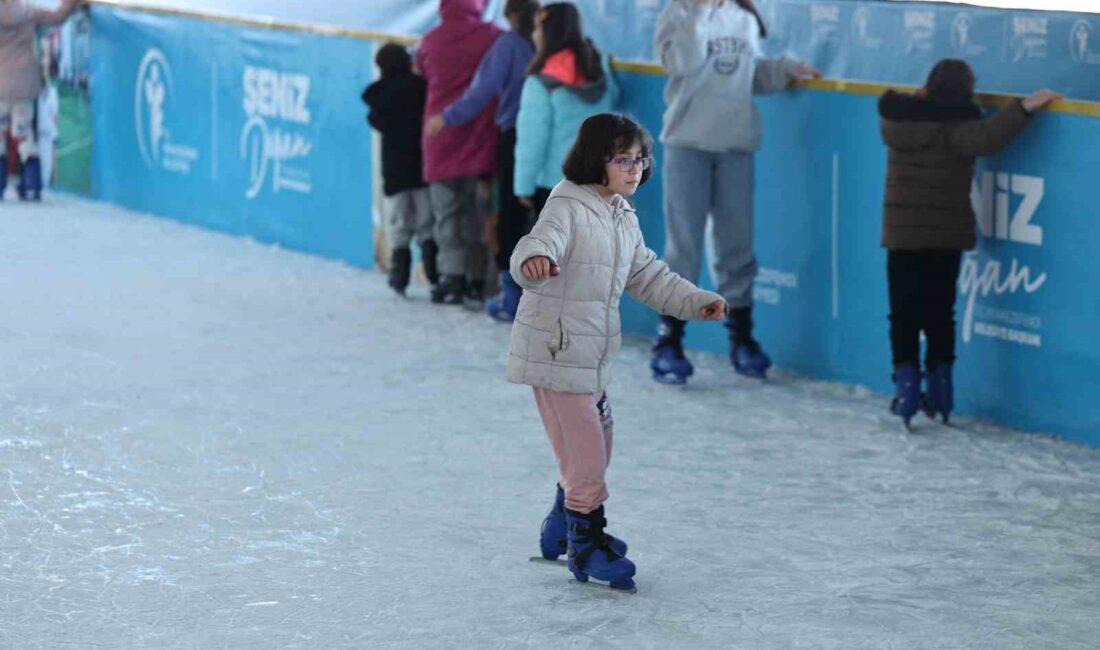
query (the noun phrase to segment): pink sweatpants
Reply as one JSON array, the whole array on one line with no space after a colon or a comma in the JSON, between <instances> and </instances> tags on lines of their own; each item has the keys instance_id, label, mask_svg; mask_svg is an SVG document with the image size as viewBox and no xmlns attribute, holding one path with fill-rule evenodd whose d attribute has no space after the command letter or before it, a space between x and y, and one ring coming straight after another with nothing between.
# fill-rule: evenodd
<instances>
[{"instance_id":1,"label":"pink sweatpants","mask_svg":"<svg viewBox=\"0 0 1100 650\"><path fill-rule=\"evenodd\" d=\"M592 512L608 499L608 492L605 482L605 473L611 457L613 432L610 404L605 394L580 394L557 392L534 387L534 394L538 409L559 466L562 487L565 493L565 504L568 509L583 513Z\"/></svg>"}]
</instances>

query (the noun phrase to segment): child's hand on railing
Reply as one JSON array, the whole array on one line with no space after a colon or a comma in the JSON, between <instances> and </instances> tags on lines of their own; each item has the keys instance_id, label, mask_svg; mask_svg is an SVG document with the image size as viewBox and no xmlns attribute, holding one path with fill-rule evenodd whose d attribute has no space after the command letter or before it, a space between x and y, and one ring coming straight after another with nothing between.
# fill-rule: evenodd
<instances>
[{"instance_id":1,"label":"child's hand on railing","mask_svg":"<svg viewBox=\"0 0 1100 650\"><path fill-rule=\"evenodd\" d=\"M560 274L560 268L547 257L543 256L535 256L525 261L522 266L522 271L527 278L533 281L540 281Z\"/></svg>"},{"instance_id":2,"label":"child's hand on railing","mask_svg":"<svg viewBox=\"0 0 1100 650\"><path fill-rule=\"evenodd\" d=\"M1054 101L1061 100L1064 96L1048 89L1040 89L1022 101L1025 110L1029 113L1033 113L1044 108Z\"/></svg>"}]
</instances>

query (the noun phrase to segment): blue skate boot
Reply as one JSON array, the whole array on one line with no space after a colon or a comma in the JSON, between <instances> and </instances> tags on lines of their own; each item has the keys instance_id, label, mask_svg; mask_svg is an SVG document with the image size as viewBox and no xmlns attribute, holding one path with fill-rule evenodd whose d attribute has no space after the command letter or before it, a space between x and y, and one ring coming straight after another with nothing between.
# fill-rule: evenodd
<instances>
[{"instance_id":1,"label":"blue skate boot","mask_svg":"<svg viewBox=\"0 0 1100 650\"><path fill-rule=\"evenodd\" d=\"M568 567L578 582L587 582L590 577L607 582L612 589L632 591L635 589L633 578L637 569L634 564L611 548L608 537L604 532L607 523L604 514L604 508L602 505L591 513L584 514L566 509L566 519L568 527Z\"/></svg>"},{"instance_id":2,"label":"blue skate boot","mask_svg":"<svg viewBox=\"0 0 1100 650\"><path fill-rule=\"evenodd\" d=\"M896 368L893 378L896 388L896 394L891 403L890 409L892 413L901 417L906 428L910 428L910 421L921 406L921 375L916 367L907 365Z\"/></svg>"},{"instance_id":3,"label":"blue skate boot","mask_svg":"<svg viewBox=\"0 0 1100 650\"><path fill-rule=\"evenodd\" d=\"M753 322L751 316L751 307L741 307L732 309L724 324L730 330L730 360L736 372L742 375L759 379L766 379L766 373L771 365L771 360L758 343L752 336Z\"/></svg>"},{"instance_id":4,"label":"blue skate boot","mask_svg":"<svg viewBox=\"0 0 1100 650\"><path fill-rule=\"evenodd\" d=\"M41 201L41 194L42 184L40 159L36 156L31 156L24 164L22 174L17 188L20 199L30 201Z\"/></svg>"},{"instance_id":5,"label":"blue skate boot","mask_svg":"<svg viewBox=\"0 0 1100 650\"><path fill-rule=\"evenodd\" d=\"M934 420L937 414L941 417L944 424L948 424L950 415L954 405L953 394L953 362L928 362L925 374L926 392L922 400L922 407L926 415Z\"/></svg>"},{"instance_id":6,"label":"blue skate boot","mask_svg":"<svg viewBox=\"0 0 1100 650\"><path fill-rule=\"evenodd\" d=\"M543 521L540 537L540 545L542 557L547 560L555 560L561 555L567 553L567 530L566 511L564 505L564 490L558 484L554 502L551 510ZM625 542L605 533L608 544L618 555L625 556L628 548Z\"/></svg>"},{"instance_id":7,"label":"blue skate boot","mask_svg":"<svg viewBox=\"0 0 1100 650\"><path fill-rule=\"evenodd\" d=\"M652 350L651 367L654 379L660 383L675 385L685 385L688 377L693 374L693 366L683 353L682 340L686 323L681 320L667 316L662 316L658 326L658 338Z\"/></svg>"},{"instance_id":8,"label":"blue skate boot","mask_svg":"<svg viewBox=\"0 0 1100 650\"><path fill-rule=\"evenodd\" d=\"M509 271L501 271L499 280L501 293L497 296L486 301L485 309L489 316L498 321L505 322L513 322L517 312L520 299L522 295L522 289L514 280Z\"/></svg>"}]
</instances>

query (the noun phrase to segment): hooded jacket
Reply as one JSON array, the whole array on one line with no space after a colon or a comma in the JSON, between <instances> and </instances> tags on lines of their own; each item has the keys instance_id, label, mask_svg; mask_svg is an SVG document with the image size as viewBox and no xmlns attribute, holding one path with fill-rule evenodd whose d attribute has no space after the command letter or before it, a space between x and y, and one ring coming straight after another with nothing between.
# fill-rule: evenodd
<instances>
[{"instance_id":1,"label":"hooded jacket","mask_svg":"<svg viewBox=\"0 0 1100 650\"><path fill-rule=\"evenodd\" d=\"M524 289L513 326L507 372L508 381L561 392L592 394L601 393L611 381L611 363L621 344L620 300L624 291L659 312L685 320L698 318L702 308L722 298L716 294L700 289L672 271L645 244L634 209L628 201L618 194L604 200L592 185L577 185L567 180L555 186L531 233L520 240L511 258L511 275ZM534 256L545 256L561 267L558 275L542 281L530 281L522 272L523 263Z\"/></svg>"},{"instance_id":2,"label":"hooded jacket","mask_svg":"<svg viewBox=\"0 0 1100 650\"><path fill-rule=\"evenodd\" d=\"M584 120L595 114L611 111L619 100L619 88L605 56L601 62L603 73L599 80L587 80L577 67L575 56L571 50L563 50L548 59L541 73L528 76L523 86L516 125L517 141L515 152L514 191L516 196L533 196L537 187L552 188L562 179L562 164Z\"/></svg>"},{"instance_id":3,"label":"hooded jacket","mask_svg":"<svg viewBox=\"0 0 1100 650\"><path fill-rule=\"evenodd\" d=\"M975 217L970 198L975 157L991 155L1006 147L1028 125L1030 118L1020 101L1015 101L992 117L983 120L980 108L972 103L945 103L888 90L879 101L882 138L889 149L882 231L882 247L892 250L970 250L976 245Z\"/></svg>"},{"instance_id":4,"label":"hooded jacket","mask_svg":"<svg viewBox=\"0 0 1100 650\"><path fill-rule=\"evenodd\" d=\"M487 0L440 0L441 24L424 36L416 52L417 66L428 82L428 91L425 116L435 116L461 98L471 83L482 59L503 31L497 26L481 20ZM433 182L471 176L492 176L495 172L498 131L493 119L497 104L494 100L475 118L463 125L446 129L433 136L423 133L424 180Z\"/></svg>"},{"instance_id":5,"label":"hooded jacket","mask_svg":"<svg viewBox=\"0 0 1100 650\"><path fill-rule=\"evenodd\" d=\"M655 50L669 75L665 90L666 109L660 139L663 144L712 152L755 151L761 147L761 119L753 98L754 94L778 93L789 86L801 62L792 58L766 59L761 54L759 27L756 17L730 0L721 6L699 4L693 0L671 0L658 17L655 30Z\"/></svg>"},{"instance_id":6,"label":"hooded jacket","mask_svg":"<svg viewBox=\"0 0 1100 650\"><path fill-rule=\"evenodd\" d=\"M368 122L382 135L382 171L384 182L384 194L388 196L424 186L422 153L421 146L425 99L427 93L425 80L418 75L407 73L381 79L367 87L362 96L363 101L369 106Z\"/></svg>"}]
</instances>

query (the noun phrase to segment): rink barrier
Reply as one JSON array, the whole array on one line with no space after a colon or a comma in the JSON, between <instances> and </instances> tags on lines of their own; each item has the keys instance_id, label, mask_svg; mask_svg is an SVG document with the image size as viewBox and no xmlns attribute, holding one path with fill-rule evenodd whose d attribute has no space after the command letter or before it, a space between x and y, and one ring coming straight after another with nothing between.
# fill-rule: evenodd
<instances>
[{"instance_id":1,"label":"rink barrier","mask_svg":"<svg viewBox=\"0 0 1100 650\"><path fill-rule=\"evenodd\" d=\"M244 27L275 30L353 39L384 43L389 42L412 45L419 41L418 37L367 30L279 20L272 18L231 16L207 12L161 7L120 0L92 0L91 4L116 7L128 10L229 24ZM796 82L795 86L815 90L863 95L880 95L888 89L905 90L915 90L915 86L825 78ZM1052 103L1048 110L1052 112L1100 117L1100 102L1067 99ZM616 71L662 76L667 74L663 67L654 63L640 61L613 59L612 66ZM1000 107L1021 96L1009 93L982 93L978 95L978 102L987 106Z\"/></svg>"},{"instance_id":2,"label":"rink barrier","mask_svg":"<svg viewBox=\"0 0 1100 650\"><path fill-rule=\"evenodd\" d=\"M372 267L370 136L356 95L371 78L373 43L394 39L389 34L153 8L110 0L93 8L96 61L94 196L120 205ZM1089 170L1100 169L1100 148L1081 145L1096 140L1097 103L1066 101L1037 117L1034 125L1005 153L979 161L974 187L981 234L978 249L964 257L957 308L959 325L958 412L1028 431L1046 432L1100 447L1100 341L1081 334L1100 323L1100 302L1089 298L1089 278L1100 277L1100 226L1091 219L1096 202ZM828 79L805 82L804 89L761 98L765 145L756 157L756 250L761 269L754 288L759 337L780 368L891 393L884 256L879 240L886 153L879 134L875 97L889 85ZM618 60L626 110L655 132L662 120L664 79L658 65ZM665 247L659 164L652 179L634 197L647 243L658 252ZM248 124L266 129L291 149L305 139L311 152L282 164L279 182L271 181L274 169L246 156L265 140L243 131ZM290 103L249 102L249 83L294 87L302 74L310 79L308 111L301 113ZM691 324L687 347L727 353L726 330L713 325ZM623 329L650 336L657 320L651 311L624 299ZM1000 106L1014 99L1010 94L985 94L982 102ZM263 172L274 187L259 187L249 175ZM304 171L316 192L300 194ZM161 159L150 153L149 142L160 142ZM217 120L201 110L214 100ZM705 268L700 284L713 287ZM170 66L153 74L162 59Z\"/></svg>"}]
</instances>

